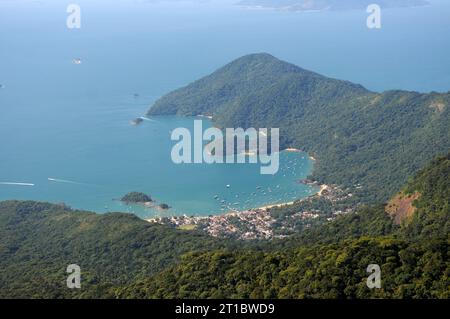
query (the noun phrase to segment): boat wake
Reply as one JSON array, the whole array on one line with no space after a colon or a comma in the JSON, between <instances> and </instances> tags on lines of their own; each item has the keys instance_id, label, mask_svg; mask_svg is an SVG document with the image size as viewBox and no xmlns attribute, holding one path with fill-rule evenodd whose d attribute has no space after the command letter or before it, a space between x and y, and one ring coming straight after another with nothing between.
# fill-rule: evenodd
<instances>
[{"instance_id":1,"label":"boat wake","mask_svg":"<svg viewBox=\"0 0 450 319\"><path fill-rule=\"evenodd\" d=\"M157 123L159 122L157 121L144 116L139 117L143 120L148 121L154 122Z\"/></svg>"},{"instance_id":2,"label":"boat wake","mask_svg":"<svg viewBox=\"0 0 450 319\"><path fill-rule=\"evenodd\" d=\"M90 185L88 184L79 182L68 180L54 178L50 178L49 176L48 181L60 183L74 184L77 185Z\"/></svg>"},{"instance_id":3,"label":"boat wake","mask_svg":"<svg viewBox=\"0 0 450 319\"><path fill-rule=\"evenodd\" d=\"M4 185L21 186L34 186L36 185L32 183L28 183L14 182L0 182L0 185Z\"/></svg>"}]
</instances>

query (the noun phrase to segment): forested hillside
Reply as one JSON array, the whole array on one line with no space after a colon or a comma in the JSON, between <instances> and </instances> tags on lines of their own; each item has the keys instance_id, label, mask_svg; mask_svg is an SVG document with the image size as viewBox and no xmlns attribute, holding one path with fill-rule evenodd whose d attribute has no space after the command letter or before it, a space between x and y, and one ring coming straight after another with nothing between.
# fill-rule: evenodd
<instances>
[{"instance_id":1,"label":"forested hillside","mask_svg":"<svg viewBox=\"0 0 450 319\"><path fill-rule=\"evenodd\" d=\"M226 247L226 241L219 241L211 237L193 232L172 229L162 225L151 224L133 215L117 213L99 215L94 213L75 211L63 206L34 202L7 201L0 204L0 297L41 297L50 298L80 296L88 297L98 289L101 297L105 297L107 287L129 283L139 278L145 278L161 270L166 266L177 261L180 255L191 251ZM69 264L76 264L81 267L83 290L71 290L66 287L66 269Z\"/></svg>"},{"instance_id":2,"label":"forested hillside","mask_svg":"<svg viewBox=\"0 0 450 319\"><path fill-rule=\"evenodd\" d=\"M405 189L406 194L418 193L419 197L413 204L417 209L411 219L405 221L406 226L405 234L409 240L427 240L433 238L440 238L444 240L449 238L450 231L450 154L437 158L417 175L418 176L410 181Z\"/></svg>"},{"instance_id":3,"label":"forested hillside","mask_svg":"<svg viewBox=\"0 0 450 319\"><path fill-rule=\"evenodd\" d=\"M446 298L450 298L449 283L450 265L448 261L448 244L445 240L430 243L414 244L388 237L364 238L349 240L336 244L306 246L292 250L265 253L249 251L218 251L202 253L193 253L183 256L182 262L156 276L117 291L118 297L135 298ZM366 285L367 275L366 269L369 264L377 264L381 267L382 281L382 288L370 290Z\"/></svg>"},{"instance_id":4,"label":"forested hillside","mask_svg":"<svg viewBox=\"0 0 450 319\"><path fill-rule=\"evenodd\" d=\"M385 201L402 187L410 176L415 173L436 156L447 152L450 148L450 93L432 93L426 94L395 90L382 93L371 92L359 85L344 81L331 79L279 60L268 54L253 54L238 59L203 78L162 97L150 109L147 115L164 115L173 114L187 116L203 114L213 116L214 123L220 127L280 127L281 147L294 147L307 151L317 159L312 178L326 184L338 184L355 194L355 202L376 203Z\"/></svg>"},{"instance_id":5,"label":"forested hillside","mask_svg":"<svg viewBox=\"0 0 450 319\"><path fill-rule=\"evenodd\" d=\"M412 217L401 225L395 225L384 209L384 205L361 208L355 213L342 216L332 222L313 228L284 240L264 241L250 243L220 240L191 231L184 231L151 224L132 215L115 213L102 215L72 210L64 206L33 202L7 201L0 204L0 297L81 298L204 298L208 297L247 298L450 298L449 230L450 198L450 154L434 160L403 188L403 192L421 194L414 203L417 209ZM368 275L365 270L369 264L380 264L382 273L382 289L369 290L365 283ZM66 284L66 266L75 263L82 269L82 289L67 289Z\"/></svg>"},{"instance_id":6,"label":"forested hillside","mask_svg":"<svg viewBox=\"0 0 450 319\"><path fill-rule=\"evenodd\" d=\"M419 192L420 196L414 204L418 208L411 220L407 221L400 227L394 227L382 207L368 208L355 214L348 215L285 242L285 248L266 252L247 250L236 251L222 250L200 253L191 253L184 256L181 263L170 268L155 276L127 287L118 289L116 293L120 297L145 298L450 298L450 234L449 230L450 202L450 154L434 161L417 175L406 187L407 192ZM378 264L381 268L382 288L370 290L366 287L367 274L366 269L369 264ZM290 244L298 244L297 248L289 248Z\"/></svg>"}]
</instances>

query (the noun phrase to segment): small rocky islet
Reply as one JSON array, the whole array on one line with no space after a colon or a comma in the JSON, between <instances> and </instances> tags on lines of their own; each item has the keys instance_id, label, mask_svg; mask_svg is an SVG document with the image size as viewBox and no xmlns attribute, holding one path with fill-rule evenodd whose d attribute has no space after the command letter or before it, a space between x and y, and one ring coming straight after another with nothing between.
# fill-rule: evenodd
<instances>
[{"instance_id":1,"label":"small rocky islet","mask_svg":"<svg viewBox=\"0 0 450 319\"><path fill-rule=\"evenodd\" d=\"M126 203L128 204L132 203L131 204L135 203L136 204L142 204L149 203L153 202L152 198L148 195L144 193L140 192L129 192L120 199L121 201Z\"/></svg>"},{"instance_id":2,"label":"small rocky islet","mask_svg":"<svg viewBox=\"0 0 450 319\"><path fill-rule=\"evenodd\" d=\"M120 201L125 203L128 204L142 204L149 207L155 207L163 210L167 210L171 207L167 204L163 203L156 205L154 200L150 197L152 196L146 194L142 192L129 192L120 199Z\"/></svg>"}]
</instances>

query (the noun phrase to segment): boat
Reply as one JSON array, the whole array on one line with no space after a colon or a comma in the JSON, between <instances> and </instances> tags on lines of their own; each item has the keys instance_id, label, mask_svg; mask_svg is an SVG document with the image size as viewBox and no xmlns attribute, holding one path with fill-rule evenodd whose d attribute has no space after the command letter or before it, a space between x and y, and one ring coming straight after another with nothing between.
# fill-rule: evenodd
<instances>
[{"instance_id":1,"label":"boat","mask_svg":"<svg viewBox=\"0 0 450 319\"><path fill-rule=\"evenodd\" d=\"M79 58L73 59L73 64L77 64L78 65L82 63L82 60Z\"/></svg>"}]
</instances>

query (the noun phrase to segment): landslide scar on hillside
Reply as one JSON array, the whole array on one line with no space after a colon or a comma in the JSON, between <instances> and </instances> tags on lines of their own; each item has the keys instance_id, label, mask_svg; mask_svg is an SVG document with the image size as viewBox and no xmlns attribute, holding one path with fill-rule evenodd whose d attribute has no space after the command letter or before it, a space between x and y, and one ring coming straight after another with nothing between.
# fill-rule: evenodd
<instances>
[{"instance_id":1,"label":"landslide scar on hillside","mask_svg":"<svg viewBox=\"0 0 450 319\"><path fill-rule=\"evenodd\" d=\"M406 219L410 218L415 212L416 208L413 204L414 200L418 199L420 197L420 193L416 192L412 194L407 195L402 192L399 193L387 203L385 210L394 220L394 223L398 225L402 223Z\"/></svg>"}]
</instances>

